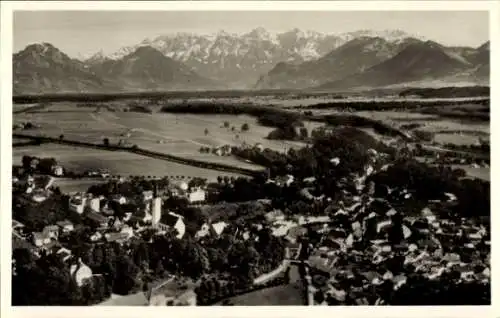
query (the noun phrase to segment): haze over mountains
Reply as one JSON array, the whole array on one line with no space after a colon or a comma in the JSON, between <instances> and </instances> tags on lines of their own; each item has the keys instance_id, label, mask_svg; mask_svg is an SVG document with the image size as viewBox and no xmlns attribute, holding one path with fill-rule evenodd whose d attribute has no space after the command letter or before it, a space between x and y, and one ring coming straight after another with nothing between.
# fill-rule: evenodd
<instances>
[{"instance_id":1,"label":"haze over mountains","mask_svg":"<svg viewBox=\"0 0 500 318\"><path fill-rule=\"evenodd\" d=\"M260 27L240 36L222 31L212 35L202 35L183 33L156 37L107 55L100 51L84 61L71 58L49 43L30 45L13 56L14 94L73 92L107 92L153 90L237 89L300 89L315 88L341 90L368 87L372 88L411 83L420 86L438 82L444 85L472 84L489 85L489 41L477 48L465 47L446 47L438 43L410 35L400 30L379 32L365 30L336 35L332 35L296 29L281 34L272 34Z\"/></svg>"}]
</instances>

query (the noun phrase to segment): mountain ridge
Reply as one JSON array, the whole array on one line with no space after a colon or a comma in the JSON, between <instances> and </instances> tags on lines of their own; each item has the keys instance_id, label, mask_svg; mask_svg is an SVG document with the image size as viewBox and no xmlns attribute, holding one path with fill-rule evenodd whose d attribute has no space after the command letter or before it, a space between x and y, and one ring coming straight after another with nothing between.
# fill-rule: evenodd
<instances>
[{"instance_id":1,"label":"mountain ridge","mask_svg":"<svg viewBox=\"0 0 500 318\"><path fill-rule=\"evenodd\" d=\"M475 72L480 66L472 63L463 57L459 58L449 53L447 48L433 41L417 41L405 47L397 54L393 57L373 66L365 71L354 74L342 79L322 84L318 88L327 89L341 89L357 87L381 87L391 85L396 85L406 83L431 81L435 82L440 80L446 83L469 81L472 83L478 83L485 79L477 78L467 72Z\"/></svg>"},{"instance_id":2,"label":"mountain ridge","mask_svg":"<svg viewBox=\"0 0 500 318\"><path fill-rule=\"evenodd\" d=\"M251 88L260 77L272 69L276 64L283 62L295 64L315 60L320 58L334 49L351 40L361 36L382 37L394 42L400 41L406 37L413 36L399 30L385 30L381 31L361 30L337 34L327 34L309 30L303 31L297 28L282 33L272 33L261 27L257 27L248 32L239 34L226 32L222 30L216 33L204 35L192 33L174 33L146 39L134 46L123 47L110 54L97 53L86 61L91 64L99 63L107 59L119 59L128 54L139 46L144 45L152 46L168 57L186 64L201 75L210 78L216 78L224 82L231 83L233 88Z\"/></svg>"},{"instance_id":3,"label":"mountain ridge","mask_svg":"<svg viewBox=\"0 0 500 318\"><path fill-rule=\"evenodd\" d=\"M92 66L71 58L51 44L47 43L30 45L13 56L13 62L14 94L27 93L81 92L96 93L109 91L154 90L175 90L216 88L222 86L216 81L200 76L188 67L165 56L160 52L150 47L140 47L120 60L108 60L101 64Z\"/></svg>"},{"instance_id":4,"label":"mountain ridge","mask_svg":"<svg viewBox=\"0 0 500 318\"><path fill-rule=\"evenodd\" d=\"M393 30L380 31L360 30L338 35L332 35L311 31L303 31L297 28L286 32L273 34L260 26L240 35L223 31L207 36L186 32L146 39L134 46L124 47L110 56L101 50L89 58L82 60L70 57L49 43L32 44L13 55L14 93L94 92L160 90L265 89L298 89L321 88L332 89L358 87L378 87L386 85L402 85L406 83L423 83L427 80L447 83L470 82L474 84L489 85L490 54L489 41L477 47L456 46L448 47L434 41L418 37L413 37L403 31Z\"/></svg>"}]
</instances>

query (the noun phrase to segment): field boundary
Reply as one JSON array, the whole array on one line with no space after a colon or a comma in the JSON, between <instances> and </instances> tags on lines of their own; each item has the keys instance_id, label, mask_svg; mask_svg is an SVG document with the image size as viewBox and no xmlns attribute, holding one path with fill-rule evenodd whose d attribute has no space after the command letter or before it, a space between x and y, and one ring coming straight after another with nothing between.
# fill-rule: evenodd
<instances>
[{"instance_id":1,"label":"field boundary","mask_svg":"<svg viewBox=\"0 0 500 318\"><path fill-rule=\"evenodd\" d=\"M40 143L54 143L72 146L83 147L111 151L119 151L132 153L157 159L169 161L181 164L193 166L201 168L225 172L241 174L253 177L266 173L266 170L253 170L227 165L220 163L207 162L193 159L180 157L169 154L155 152L153 151L142 149L138 147L123 147L108 145L102 145L78 141L48 137L42 137L20 134L13 134L13 138L21 138L30 139Z\"/></svg>"}]
</instances>

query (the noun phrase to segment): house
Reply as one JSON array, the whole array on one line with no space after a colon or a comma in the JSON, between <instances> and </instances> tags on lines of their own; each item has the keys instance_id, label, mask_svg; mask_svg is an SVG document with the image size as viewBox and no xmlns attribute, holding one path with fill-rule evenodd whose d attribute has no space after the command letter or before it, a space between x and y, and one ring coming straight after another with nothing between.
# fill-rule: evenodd
<instances>
[{"instance_id":1,"label":"house","mask_svg":"<svg viewBox=\"0 0 500 318\"><path fill-rule=\"evenodd\" d=\"M305 178L304 177L303 182L307 184L312 184L316 182L316 177L312 176L310 177Z\"/></svg>"},{"instance_id":2,"label":"house","mask_svg":"<svg viewBox=\"0 0 500 318\"><path fill-rule=\"evenodd\" d=\"M107 227L108 225L108 221L109 221L107 217L103 215L92 211L88 211L85 216L86 216L86 218L90 220L95 226L100 227Z\"/></svg>"},{"instance_id":3,"label":"house","mask_svg":"<svg viewBox=\"0 0 500 318\"><path fill-rule=\"evenodd\" d=\"M267 222L271 222L271 223L279 220L283 220L285 219L285 215L284 214L281 210L277 209L274 210L269 212L265 214L265 218Z\"/></svg>"},{"instance_id":4,"label":"house","mask_svg":"<svg viewBox=\"0 0 500 318\"><path fill-rule=\"evenodd\" d=\"M38 203L40 203L44 201L48 198L48 195L42 190L37 190L33 191L31 199L35 202Z\"/></svg>"},{"instance_id":5,"label":"house","mask_svg":"<svg viewBox=\"0 0 500 318\"><path fill-rule=\"evenodd\" d=\"M60 230L64 233L68 233L74 230L74 226L73 223L67 220L63 220L65 221L60 221L56 223L60 228Z\"/></svg>"},{"instance_id":6,"label":"house","mask_svg":"<svg viewBox=\"0 0 500 318\"><path fill-rule=\"evenodd\" d=\"M70 268L70 273L73 278L74 278L78 286L82 286L85 282L87 280L91 278L92 276L92 270L88 266L83 263L81 259L78 259L77 264L73 264Z\"/></svg>"},{"instance_id":7,"label":"house","mask_svg":"<svg viewBox=\"0 0 500 318\"><path fill-rule=\"evenodd\" d=\"M301 226L296 226L294 227L289 229L286 235L287 240L288 240L291 242L297 242L298 238L307 234L307 229Z\"/></svg>"},{"instance_id":8,"label":"house","mask_svg":"<svg viewBox=\"0 0 500 318\"><path fill-rule=\"evenodd\" d=\"M102 234L100 232L96 232L90 236L90 240L93 242L99 241L102 237Z\"/></svg>"},{"instance_id":9,"label":"house","mask_svg":"<svg viewBox=\"0 0 500 318\"><path fill-rule=\"evenodd\" d=\"M38 247L38 251L40 252L43 251L48 255L58 251L60 249L60 245L58 241L54 240L51 240L50 242L44 245Z\"/></svg>"},{"instance_id":10,"label":"house","mask_svg":"<svg viewBox=\"0 0 500 318\"><path fill-rule=\"evenodd\" d=\"M59 235L59 227L56 225L48 225L50 226L45 226L43 230L44 233L48 233L46 234L52 239L57 239Z\"/></svg>"},{"instance_id":11,"label":"house","mask_svg":"<svg viewBox=\"0 0 500 318\"><path fill-rule=\"evenodd\" d=\"M184 236L186 229L185 224L183 220L183 217L179 215L172 212L162 215L160 222L160 223L156 226L162 230L166 230L170 228L174 228L177 232L176 238L180 239Z\"/></svg>"},{"instance_id":12,"label":"house","mask_svg":"<svg viewBox=\"0 0 500 318\"><path fill-rule=\"evenodd\" d=\"M89 204L89 208L90 207L92 211L96 212L100 212L101 208L101 202L100 198L90 198L92 199L88 200Z\"/></svg>"},{"instance_id":13,"label":"house","mask_svg":"<svg viewBox=\"0 0 500 318\"><path fill-rule=\"evenodd\" d=\"M204 237L208 235L212 235L216 237L220 236L228 225L226 222L221 221L216 223L211 224L207 223L203 224L200 230L196 233L196 237L199 238Z\"/></svg>"},{"instance_id":14,"label":"house","mask_svg":"<svg viewBox=\"0 0 500 318\"><path fill-rule=\"evenodd\" d=\"M277 185L282 186L290 186L294 181L294 177L291 175L287 175L285 176L281 176L277 177L275 181Z\"/></svg>"},{"instance_id":15,"label":"house","mask_svg":"<svg viewBox=\"0 0 500 318\"><path fill-rule=\"evenodd\" d=\"M111 199L116 202L120 204L121 205L126 203L127 201L127 199L123 196L119 194L114 194L116 195L113 195Z\"/></svg>"},{"instance_id":16,"label":"house","mask_svg":"<svg viewBox=\"0 0 500 318\"><path fill-rule=\"evenodd\" d=\"M188 199L190 203L201 202L205 201L206 197L206 193L204 190L200 189L197 189L188 194Z\"/></svg>"},{"instance_id":17,"label":"house","mask_svg":"<svg viewBox=\"0 0 500 318\"><path fill-rule=\"evenodd\" d=\"M87 198L82 196L83 195L76 195L69 199L69 207L70 211L77 212L75 213L82 214L84 211L84 209L86 205Z\"/></svg>"},{"instance_id":18,"label":"house","mask_svg":"<svg viewBox=\"0 0 500 318\"><path fill-rule=\"evenodd\" d=\"M337 261L337 257L333 255L316 256L314 255L315 256L310 256L308 260L310 266L311 266L316 269L325 273L331 273L335 269L335 265Z\"/></svg>"},{"instance_id":19,"label":"house","mask_svg":"<svg viewBox=\"0 0 500 318\"><path fill-rule=\"evenodd\" d=\"M133 228L127 225L123 226L125 227L122 227L121 231L119 232L127 234L127 238L129 239L134 236L134 233Z\"/></svg>"},{"instance_id":20,"label":"house","mask_svg":"<svg viewBox=\"0 0 500 318\"><path fill-rule=\"evenodd\" d=\"M219 236L223 233L224 229L229 225L225 222L221 221L222 222L219 222L212 224L212 228L216 235Z\"/></svg>"},{"instance_id":21,"label":"house","mask_svg":"<svg viewBox=\"0 0 500 318\"><path fill-rule=\"evenodd\" d=\"M67 249L63 247L62 247L57 250L56 254L60 256L64 262L68 261L71 257L72 255L71 250Z\"/></svg>"},{"instance_id":22,"label":"house","mask_svg":"<svg viewBox=\"0 0 500 318\"><path fill-rule=\"evenodd\" d=\"M33 244L38 247L48 244L51 242L51 237L50 239L49 233L45 232L33 232L32 236L33 240Z\"/></svg>"},{"instance_id":23,"label":"house","mask_svg":"<svg viewBox=\"0 0 500 318\"><path fill-rule=\"evenodd\" d=\"M213 153L218 156L223 156L223 150L220 148L215 148L214 150L213 148Z\"/></svg>"},{"instance_id":24,"label":"house","mask_svg":"<svg viewBox=\"0 0 500 318\"><path fill-rule=\"evenodd\" d=\"M30 166L32 169L36 169L37 168L39 163L39 159L36 158L32 158L30 164Z\"/></svg>"},{"instance_id":25,"label":"house","mask_svg":"<svg viewBox=\"0 0 500 318\"><path fill-rule=\"evenodd\" d=\"M148 202L139 207L136 209L129 209L126 213L131 213L131 218L130 216L129 220L134 221L146 223L148 223L152 222L153 218L153 216L150 212L151 208L151 204L152 203Z\"/></svg>"},{"instance_id":26,"label":"house","mask_svg":"<svg viewBox=\"0 0 500 318\"><path fill-rule=\"evenodd\" d=\"M153 191L149 190L147 191L143 191L142 195L143 201L148 201L153 199Z\"/></svg>"},{"instance_id":27,"label":"house","mask_svg":"<svg viewBox=\"0 0 500 318\"><path fill-rule=\"evenodd\" d=\"M51 170L52 170L52 173L56 176L62 176L64 173L63 167L62 167L59 165L54 165Z\"/></svg>"},{"instance_id":28,"label":"house","mask_svg":"<svg viewBox=\"0 0 500 318\"><path fill-rule=\"evenodd\" d=\"M337 157L333 158L331 158L330 160L330 164L331 162L334 166L338 166L340 163L340 159Z\"/></svg>"},{"instance_id":29,"label":"house","mask_svg":"<svg viewBox=\"0 0 500 318\"><path fill-rule=\"evenodd\" d=\"M256 143L255 146L256 149L260 152L264 151L264 146L260 143Z\"/></svg>"},{"instance_id":30,"label":"house","mask_svg":"<svg viewBox=\"0 0 500 318\"><path fill-rule=\"evenodd\" d=\"M20 222L16 220L12 219L12 230L21 231L25 228L25 225Z\"/></svg>"},{"instance_id":31,"label":"house","mask_svg":"<svg viewBox=\"0 0 500 318\"><path fill-rule=\"evenodd\" d=\"M276 221L272 226L271 230L273 236L280 237L286 236L290 229L291 229L297 226L298 225L294 222L290 221Z\"/></svg>"},{"instance_id":32,"label":"house","mask_svg":"<svg viewBox=\"0 0 500 318\"><path fill-rule=\"evenodd\" d=\"M115 242L122 243L130 238L129 233L123 232L115 232L111 233L106 233L104 236L108 243L109 242Z\"/></svg>"}]
</instances>

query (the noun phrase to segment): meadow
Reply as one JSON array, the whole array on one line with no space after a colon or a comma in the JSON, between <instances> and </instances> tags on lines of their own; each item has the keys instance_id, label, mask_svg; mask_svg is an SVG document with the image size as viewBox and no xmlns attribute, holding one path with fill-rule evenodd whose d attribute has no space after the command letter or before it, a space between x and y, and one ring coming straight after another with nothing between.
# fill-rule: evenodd
<instances>
[{"instance_id":1,"label":"meadow","mask_svg":"<svg viewBox=\"0 0 500 318\"><path fill-rule=\"evenodd\" d=\"M356 113L357 115L378 120L400 128L412 124L419 125L416 129L434 133L434 141L440 144L445 144L450 143L458 145L470 145L478 143L478 138L488 139L490 134L490 128L489 121L476 121L460 119L446 118L440 117L439 115L423 114L417 112L395 111L362 111Z\"/></svg>"},{"instance_id":2,"label":"meadow","mask_svg":"<svg viewBox=\"0 0 500 318\"><path fill-rule=\"evenodd\" d=\"M36 127L17 131L22 134L39 135L98 144L103 144L106 137L112 145L132 146L136 145L142 149L210 163L219 163L259 171L262 167L232 156L220 156L199 151L205 147L212 148L225 145L235 146L260 144L265 148L283 152L293 148L302 148L306 143L298 141L270 140L265 137L276 128L261 125L252 106L269 108L271 112L292 112L296 114L310 112L310 117L302 115L302 121L309 132L325 124L326 115L351 115L373 120L406 133L415 130L433 133L433 143L440 147L450 144L463 146L479 144L479 138L488 139L490 134L489 120L484 119L489 116L489 107L485 104L475 104L466 100L454 105L433 106L431 98L426 99L427 107L418 106L377 110L377 103L385 104L372 97L370 107L376 110L361 110L350 112L332 105L352 103L359 106L357 101L364 97L336 98L332 96L315 96L303 98L295 94L284 95L252 96L230 96L215 98L196 96L183 98L179 97L159 101L144 99L101 101L91 103L64 101L38 105L14 105L14 124L32 122ZM102 158L117 156L114 160L123 161L117 169L119 174L129 175L139 168L131 167L138 163L126 156L136 156L112 153L104 155L100 152ZM91 166L82 162L86 157L95 169L104 163L89 156L94 150L73 149L75 153L83 155L77 166ZM381 140L392 140L394 135L365 126L359 127ZM190 111L189 105L204 104L220 109L214 113ZM161 161L161 168L157 168L157 159L141 158L143 164L149 163L154 171L163 172L167 163ZM172 163L173 171L181 171L195 168ZM465 112L478 113L482 115L471 119L463 116ZM333 120L332 124L349 125L349 121ZM22 151L37 151L35 146L24 146ZM397 100L400 104L401 98L387 97L387 101ZM249 131L241 131L244 124L249 124ZM32 107L28 112L17 113L28 106ZM49 156L58 157L57 153L47 152ZM171 110L164 111L163 106L168 106ZM479 173L473 169L472 175ZM224 105L229 106L227 113Z\"/></svg>"},{"instance_id":3,"label":"meadow","mask_svg":"<svg viewBox=\"0 0 500 318\"><path fill-rule=\"evenodd\" d=\"M32 146L13 149L13 164L20 164L23 155L27 155L41 157L53 157L62 165L67 169L76 172L84 172L88 170L103 169L108 170L112 175L129 176L134 176L138 175L162 177L168 176L173 177L181 176L185 178L199 177L208 179L215 182L218 176L233 176L238 177L239 175L185 165L167 161L151 158L141 156L127 152L99 150L66 146L54 144L43 144L39 146Z\"/></svg>"},{"instance_id":4,"label":"meadow","mask_svg":"<svg viewBox=\"0 0 500 318\"><path fill-rule=\"evenodd\" d=\"M144 149L189 158L211 162L231 164L239 167L253 169L261 169L262 167L247 163L232 156L217 156L213 154L200 152L201 147L216 147L224 145L238 146L244 144L253 145L260 143L263 147L279 151L285 151L290 148L299 148L305 146L302 142L270 140L265 138L274 128L261 126L255 117L246 115L192 114L174 114L155 112L151 114L135 112L101 110L97 111L95 107L79 107L74 103L55 103L42 110L14 115L14 123L30 122L40 127L21 131L24 134L45 136L59 138L62 134L65 139L102 144L105 137L111 144L136 145ZM313 122L304 122L309 131L322 124ZM242 124L248 124L250 128L247 132L241 132ZM229 122L229 127L224 127L225 122Z\"/></svg>"}]
</instances>

